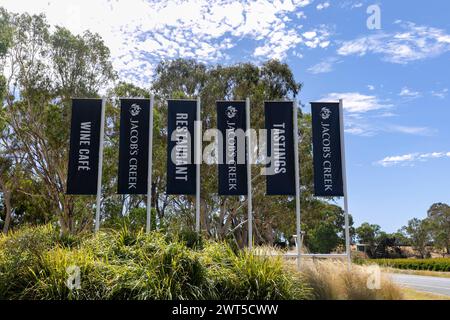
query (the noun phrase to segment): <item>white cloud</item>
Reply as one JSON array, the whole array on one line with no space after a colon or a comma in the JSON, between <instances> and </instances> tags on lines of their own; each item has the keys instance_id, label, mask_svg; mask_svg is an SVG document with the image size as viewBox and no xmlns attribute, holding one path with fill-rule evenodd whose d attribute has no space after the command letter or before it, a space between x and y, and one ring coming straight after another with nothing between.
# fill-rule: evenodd
<instances>
[{"instance_id":1,"label":"white cloud","mask_svg":"<svg viewBox=\"0 0 450 320\"><path fill-rule=\"evenodd\" d=\"M373 85L367 85L367 87L370 91L374 91L375 90L375 86Z\"/></svg>"},{"instance_id":2,"label":"white cloud","mask_svg":"<svg viewBox=\"0 0 450 320\"><path fill-rule=\"evenodd\" d=\"M444 89L439 91L432 91L431 94L435 97L442 99L445 99L447 97L449 89L447 88Z\"/></svg>"},{"instance_id":3,"label":"white cloud","mask_svg":"<svg viewBox=\"0 0 450 320\"><path fill-rule=\"evenodd\" d=\"M420 92L410 90L409 88L405 87L403 87L399 94L399 96L403 97L416 98L421 96Z\"/></svg>"},{"instance_id":4,"label":"white cloud","mask_svg":"<svg viewBox=\"0 0 450 320\"><path fill-rule=\"evenodd\" d=\"M302 35L304 39L304 43L307 47L311 48L315 48L319 47L324 48L329 47L330 43L329 39L330 33L328 29L325 25L322 25L317 28L309 31L304 32Z\"/></svg>"},{"instance_id":5,"label":"white cloud","mask_svg":"<svg viewBox=\"0 0 450 320\"><path fill-rule=\"evenodd\" d=\"M329 46L328 34L325 30L311 30L317 33L315 37L306 40L301 34L301 25L290 20L296 17L307 18L300 10L310 4L312 0L254 0L243 2L236 0L195 0L151 1L141 0L121 1L99 0L69 0L65 1L49 0L2 0L2 6L10 11L20 13L27 12L32 14L45 13L50 24L64 26L75 33L80 33L87 29L100 34L111 51L115 68L119 71L123 79L145 84L152 74L155 63L161 60L179 57L193 58L205 62L227 62L232 49L243 39L251 41L254 49L251 55L258 58L285 58L289 50L294 50L299 44L310 48Z\"/></svg>"},{"instance_id":6,"label":"white cloud","mask_svg":"<svg viewBox=\"0 0 450 320\"><path fill-rule=\"evenodd\" d=\"M338 58L334 57L330 57L315 65L307 69L307 71L313 74L317 74L326 73L333 71L333 68L336 63L340 63L341 62Z\"/></svg>"},{"instance_id":7,"label":"white cloud","mask_svg":"<svg viewBox=\"0 0 450 320\"><path fill-rule=\"evenodd\" d=\"M378 117L383 118L388 118L397 116L398 115L392 112L384 112L380 114L379 113Z\"/></svg>"},{"instance_id":8,"label":"white cloud","mask_svg":"<svg viewBox=\"0 0 450 320\"><path fill-rule=\"evenodd\" d=\"M431 153L412 153L403 155L391 156L386 157L383 159L376 162L375 164L380 165L384 167L388 167L397 165L406 166L413 166L417 162L425 162L431 159L450 158L450 152L433 152Z\"/></svg>"},{"instance_id":9,"label":"white cloud","mask_svg":"<svg viewBox=\"0 0 450 320\"><path fill-rule=\"evenodd\" d=\"M309 32L305 32L302 34L305 39L310 40L316 37L317 35L318 34L314 31L307 31Z\"/></svg>"},{"instance_id":10,"label":"white cloud","mask_svg":"<svg viewBox=\"0 0 450 320\"><path fill-rule=\"evenodd\" d=\"M430 136L435 134L436 130L426 127L404 126L387 124L382 121L380 123L379 119L388 118L394 117L396 115L392 113L382 113L369 118L355 118L351 116L355 114L346 114L345 117L345 132L355 135L362 136L373 136L377 135L381 133L389 134L396 133L419 136Z\"/></svg>"},{"instance_id":11,"label":"white cloud","mask_svg":"<svg viewBox=\"0 0 450 320\"><path fill-rule=\"evenodd\" d=\"M354 3L356 2L353 0L346 0L342 2L341 1L340 7L344 9L350 9L359 8L363 6L363 3L359 2Z\"/></svg>"},{"instance_id":12,"label":"white cloud","mask_svg":"<svg viewBox=\"0 0 450 320\"><path fill-rule=\"evenodd\" d=\"M388 126L388 131L397 132L407 134L425 136L429 136L434 134L435 130L431 129L427 127L417 127L411 126L391 125L393 126Z\"/></svg>"},{"instance_id":13,"label":"white cloud","mask_svg":"<svg viewBox=\"0 0 450 320\"><path fill-rule=\"evenodd\" d=\"M421 60L438 56L450 51L450 36L444 30L436 28L424 26L418 26L413 23L408 23L398 22L403 30L395 33L379 33L372 35L362 37L349 41L344 42L338 50L338 54L345 56L354 55L363 56L369 53L378 54L382 55L383 60L393 63L404 64L414 61Z\"/></svg>"},{"instance_id":14,"label":"white cloud","mask_svg":"<svg viewBox=\"0 0 450 320\"><path fill-rule=\"evenodd\" d=\"M325 3L321 3L316 6L317 11L318 10L322 10L327 8L331 5L330 4L329 2L323 2Z\"/></svg>"},{"instance_id":15,"label":"white cloud","mask_svg":"<svg viewBox=\"0 0 450 320\"><path fill-rule=\"evenodd\" d=\"M297 13L296 12L296 17L299 19L305 19L307 18L306 14L302 11L301 11Z\"/></svg>"},{"instance_id":16,"label":"white cloud","mask_svg":"<svg viewBox=\"0 0 450 320\"><path fill-rule=\"evenodd\" d=\"M349 112L354 113L362 113L375 110L391 107L391 104L386 104L380 101L379 98L373 95L366 95L356 92L348 92L344 93L330 93L321 99L320 101L336 101L343 98L344 109Z\"/></svg>"}]
</instances>

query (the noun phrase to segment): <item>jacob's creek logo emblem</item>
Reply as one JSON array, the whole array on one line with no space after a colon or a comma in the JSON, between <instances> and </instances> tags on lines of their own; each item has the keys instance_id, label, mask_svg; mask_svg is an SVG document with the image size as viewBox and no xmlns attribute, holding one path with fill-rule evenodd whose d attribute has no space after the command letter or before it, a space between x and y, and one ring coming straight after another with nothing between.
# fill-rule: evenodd
<instances>
[{"instance_id":1,"label":"jacob's creek logo emblem","mask_svg":"<svg viewBox=\"0 0 450 320\"><path fill-rule=\"evenodd\" d=\"M133 117L139 115L140 111L141 111L141 107L137 104L135 104L135 103L131 105L131 107L130 112Z\"/></svg>"},{"instance_id":2,"label":"jacob's creek logo emblem","mask_svg":"<svg viewBox=\"0 0 450 320\"><path fill-rule=\"evenodd\" d=\"M232 106L228 106L227 109L226 113L229 119L230 118L234 118L237 112L236 108Z\"/></svg>"},{"instance_id":3,"label":"jacob's creek logo emblem","mask_svg":"<svg viewBox=\"0 0 450 320\"><path fill-rule=\"evenodd\" d=\"M331 112L329 108L325 107L324 106L321 110L320 114L322 119L325 120L329 119L329 118L331 114Z\"/></svg>"}]
</instances>

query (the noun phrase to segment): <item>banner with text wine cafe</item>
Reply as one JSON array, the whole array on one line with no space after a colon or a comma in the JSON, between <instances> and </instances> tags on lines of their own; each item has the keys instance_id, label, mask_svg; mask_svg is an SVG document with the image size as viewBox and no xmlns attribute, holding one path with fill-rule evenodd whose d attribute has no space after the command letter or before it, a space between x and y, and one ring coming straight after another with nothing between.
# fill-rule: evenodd
<instances>
[{"instance_id":1,"label":"banner with text wine cafe","mask_svg":"<svg viewBox=\"0 0 450 320\"><path fill-rule=\"evenodd\" d=\"M97 191L98 165L99 159L100 134L102 107L102 99L72 99L72 115L71 120L70 143L67 185L67 194L90 195L95 195Z\"/></svg>"}]
</instances>

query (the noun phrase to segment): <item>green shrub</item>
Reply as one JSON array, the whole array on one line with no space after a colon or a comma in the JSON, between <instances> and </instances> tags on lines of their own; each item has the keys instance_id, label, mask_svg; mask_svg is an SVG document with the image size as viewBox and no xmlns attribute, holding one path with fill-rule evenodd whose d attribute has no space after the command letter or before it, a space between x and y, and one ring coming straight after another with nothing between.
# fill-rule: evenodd
<instances>
[{"instance_id":1,"label":"green shrub","mask_svg":"<svg viewBox=\"0 0 450 320\"><path fill-rule=\"evenodd\" d=\"M206 242L201 238L186 234L173 237L157 232L146 234L141 230L133 231L125 225L119 231L105 230L93 235L60 237L56 229L50 226L23 229L9 235L0 237L0 299L307 299L311 297L309 289L304 283L299 273L286 271L281 260L259 257L248 251L234 252L227 243ZM68 288L69 270L74 267L79 268L81 288Z\"/></svg>"},{"instance_id":2,"label":"green shrub","mask_svg":"<svg viewBox=\"0 0 450 320\"><path fill-rule=\"evenodd\" d=\"M402 269L417 270L437 271L450 272L450 258L431 258L429 259L375 259L367 260L367 262L376 263L383 266Z\"/></svg>"}]
</instances>

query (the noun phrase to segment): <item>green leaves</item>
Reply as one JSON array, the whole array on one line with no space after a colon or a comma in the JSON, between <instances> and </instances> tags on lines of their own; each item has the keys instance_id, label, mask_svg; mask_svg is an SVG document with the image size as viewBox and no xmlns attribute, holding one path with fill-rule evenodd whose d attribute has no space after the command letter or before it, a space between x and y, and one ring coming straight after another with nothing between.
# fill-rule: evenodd
<instances>
[{"instance_id":1,"label":"green leaves","mask_svg":"<svg viewBox=\"0 0 450 320\"><path fill-rule=\"evenodd\" d=\"M0 236L0 299L201 299L311 299L310 290L296 270L286 270L281 258L262 257L250 252L235 253L226 243L205 242L203 246L187 247L184 240L177 241L173 236L156 232L147 235L141 231L134 232L124 227L120 232L108 231L84 236L74 236L69 239L60 237L56 229L50 226L30 227L6 236ZM70 290L67 285L70 274L69 270L78 267L81 287Z\"/></svg>"}]
</instances>

